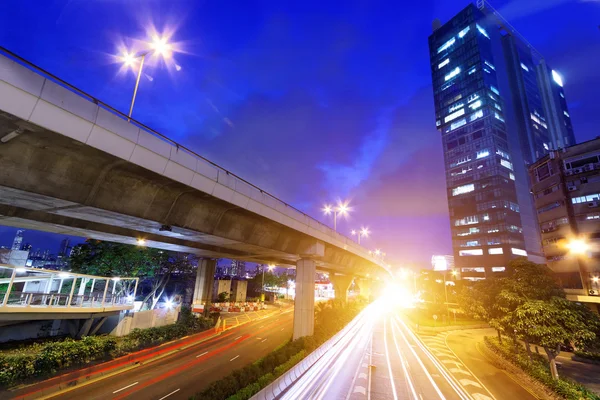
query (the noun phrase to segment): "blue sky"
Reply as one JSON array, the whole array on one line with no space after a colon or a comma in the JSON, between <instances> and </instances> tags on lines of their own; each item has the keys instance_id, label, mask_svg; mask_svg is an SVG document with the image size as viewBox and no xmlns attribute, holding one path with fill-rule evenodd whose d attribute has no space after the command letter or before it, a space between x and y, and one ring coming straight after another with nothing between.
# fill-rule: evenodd
<instances>
[{"instance_id":1,"label":"blue sky","mask_svg":"<svg viewBox=\"0 0 600 400\"><path fill-rule=\"evenodd\" d=\"M432 254L448 253L451 249L440 136L435 129L427 43L433 18L444 22L467 5L467 1L304 1L300 2L258 1L220 2L216 1L56 0L5 0L0 18L0 44L85 91L123 111L127 111L135 78L133 71L121 69L112 56L124 48L137 49L153 30L170 34L179 52L166 63L150 60L141 83L133 117L316 217L323 203L339 198L351 198L354 211L350 219L339 224L340 232L368 224L373 234L364 245L383 248L393 260L427 262ZM600 117L597 96L600 91L600 1L516 0L492 3L564 77L565 90L577 139L583 141L599 136ZM14 230L0 227L0 245L9 244ZM53 238L51 247L58 247L59 239Z\"/></svg>"}]
</instances>

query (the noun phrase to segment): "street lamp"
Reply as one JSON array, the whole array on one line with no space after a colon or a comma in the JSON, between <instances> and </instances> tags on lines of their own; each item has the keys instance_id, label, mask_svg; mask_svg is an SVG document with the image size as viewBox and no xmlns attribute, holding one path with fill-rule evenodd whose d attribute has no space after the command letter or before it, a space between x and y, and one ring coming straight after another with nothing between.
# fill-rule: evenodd
<instances>
[{"instance_id":1,"label":"street lamp","mask_svg":"<svg viewBox=\"0 0 600 400\"><path fill-rule=\"evenodd\" d=\"M145 50L136 54L132 54L127 52L121 57L122 62L127 66L133 66L136 59L140 58L140 63L132 99L128 116L128 121L130 121L135 101L144 64L146 56L150 54L157 54L165 58L169 58L171 55L172 46L167 42L167 39L163 37L154 36L152 43L150 43L150 50Z\"/></svg>"},{"instance_id":2,"label":"street lamp","mask_svg":"<svg viewBox=\"0 0 600 400\"><path fill-rule=\"evenodd\" d=\"M447 314L448 320L450 319L449 314L449 304L448 299L446 275L448 271L445 271L443 275L444 279L445 298L446 302ZM452 269L451 274L454 277L456 277L457 273L457 271L453 270Z\"/></svg>"},{"instance_id":3,"label":"street lamp","mask_svg":"<svg viewBox=\"0 0 600 400\"><path fill-rule=\"evenodd\" d=\"M370 233L369 229L365 227L364 227L360 229L362 230L356 231L358 230L352 230L351 232L352 236L357 235L358 244L360 245L361 237L368 237Z\"/></svg>"},{"instance_id":4,"label":"street lamp","mask_svg":"<svg viewBox=\"0 0 600 400\"><path fill-rule=\"evenodd\" d=\"M589 244L583 239L572 239L567 245L571 253L578 255L582 255L586 253L589 249Z\"/></svg>"},{"instance_id":5,"label":"street lamp","mask_svg":"<svg viewBox=\"0 0 600 400\"><path fill-rule=\"evenodd\" d=\"M262 273L262 288L261 293L263 302L264 304L264 275L265 269L263 264ZM270 272L275 268L275 265L271 264L269 264L268 268Z\"/></svg>"},{"instance_id":6,"label":"street lamp","mask_svg":"<svg viewBox=\"0 0 600 400\"><path fill-rule=\"evenodd\" d=\"M348 207L348 202L344 202L346 203L339 203L338 206L325 205L323 209L323 211L325 215L329 215L333 213L334 217L334 231L337 231L337 219L338 213L341 217L347 215L350 210L349 205Z\"/></svg>"}]
</instances>

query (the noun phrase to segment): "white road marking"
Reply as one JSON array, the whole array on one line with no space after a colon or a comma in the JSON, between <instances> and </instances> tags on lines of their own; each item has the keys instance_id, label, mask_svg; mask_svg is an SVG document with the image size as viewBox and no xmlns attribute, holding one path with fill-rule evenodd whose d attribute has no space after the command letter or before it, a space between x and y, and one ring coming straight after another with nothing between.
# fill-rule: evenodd
<instances>
[{"instance_id":1,"label":"white road marking","mask_svg":"<svg viewBox=\"0 0 600 400\"><path fill-rule=\"evenodd\" d=\"M480 388L482 388L482 387L479 383L472 380L466 379L461 379L459 380L461 384L461 385L465 386L470 385Z\"/></svg>"},{"instance_id":2,"label":"white road marking","mask_svg":"<svg viewBox=\"0 0 600 400\"><path fill-rule=\"evenodd\" d=\"M367 374L363 372L361 372L358 377L360 379L365 379L367 378Z\"/></svg>"},{"instance_id":3,"label":"white road marking","mask_svg":"<svg viewBox=\"0 0 600 400\"><path fill-rule=\"evenodd\" d=\"M235 360L235 359L239 358L239 355L236 356L230 360L230 362Z\"/></svg>"},{"instance_id":4,"label":"white road marking","mask_svg":"<svg viewBox=\"0 0 600 400\"><path fill-rule=\"evenodd\" d=\"M180 391L180 389L176 389L176 390L168 394L163 397L162 397L158 400L162 400L179 391Z\"/></svg>"},{"instance_id":5,"label":"white road marking","mask_svg":"<svg viewBox=\"0 0 600 400\"><path fill-rule=\"evenodd\" d=\"M263 343L266 341L267 341L266 337L265 339L260 342Z\"/></svg>"},{"instance_id":6,"label":"white road marking","mask_svg":"<svg viewBox=\"0 0 600 400\"><path fill-rule=\"evenodd\" d=\"M207 351L195 357L198 358L204 355L208 354L208 351Z\"/></svg>"},{"instance_id":7,"label":"white road marking","mask_svg":"<svg viewBox=\"0 0 600 400\"><path fill-rule=\"evenodd\" d=\"M238 336L238 337L234 339L234 341L239 339L243 336Z\"/></svg>"},{"instance_id":8,"label":"white road marking","mask_svg":"<svg viewBox=\"0 0 600 400\"><path fill-rule=\"evenodd\" d=\"M486 395L479 393L473 393L472 396L475 400L492 400L492 398Z\"/></svg>"},{"instance_id":9,"label":"white road marking","mask_svg":"<svg viewBox=\"0 0 600 400\"><path fill-rule=\"evenodd\" d=\"M128 388L138 384L140 382L137 382L133 383L129 385L117 390L113 392L113 394L117 393Z\"/></svg>"},{"instance_id":10,"label":"white road marking","mask_svg":"<svg viewBox=\"0 0 600 400\"><path fill-rule=\"evenodd\" d=\"M366 394L366 389L364 387L360 386L355 386L354 389L353 393L360 393L364 395Z\"/></svg>"},{"instance_id":11,"label":"white road marking","mask_svg":"<svg viewBox=\"0 0 600 400\"><path fill-rule=\"evenodd\" d=\"M259 337L255 338L258 340L261 340L261 338Z\"/></svg>"},{"instance_id":12,"label":"white road marking","mask_svg":"<svg viewBox=\"0 0 600 400\"><path fill-rule=\"evenodd\" d=\"M280 331L283 331L285 329L283 328L282 327Z\"/></svg>"}]
</instances>

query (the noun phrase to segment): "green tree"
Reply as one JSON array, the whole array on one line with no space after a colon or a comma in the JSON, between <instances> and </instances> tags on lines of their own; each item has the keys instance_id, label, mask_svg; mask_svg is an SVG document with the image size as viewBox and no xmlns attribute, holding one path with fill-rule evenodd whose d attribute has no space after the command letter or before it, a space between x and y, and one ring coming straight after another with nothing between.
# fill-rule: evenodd
<instances>
[{"instance_id":1,"label":"green tree","mask_svg":"<svg viewBox=\"0 0 600 400\"><path fill-rule=\"evenodd\" d=\"M116 276L123 277L137 277L149 285L150 289L143 301L144 307L148 309L155 308L173 274L178 273L190 273L193 267L193 259L190 255L172 254L157 249L95 240L88 240L83 244L79 246L70 259L70 267L73 272L110 277ZM120 281L124 284L121 290L128 293L133 292L132 282L126 281Z\"/></svg>"},{"instance_id":2,"label":"green tree","mask_svg":"<svg viewBox=\"0 0 600 400\"><path fill-rule=\"evenodd\" d=\"M529 300L518 306L513 315L513 322L516 329L544 348L549 360L551 373L554 379L558 379L558 373L556 365L556 357L560 352L560 346L566 342L571 342L578 346L584 345L594 340L600 324L599 318L584 306L569 301L561 297L553 297L548 300Z\"/></svg>"},{"instance_id":3,"label":"green tree","mask_svg":"<svg viewBox=\"0 0 600 400\"><path fill-rule=\"evenodd\" d=\"M229 298L229 293L227 292L222 292L218 294L218 302L221 303L226 302Z\"/></svg>"}]
</instances>

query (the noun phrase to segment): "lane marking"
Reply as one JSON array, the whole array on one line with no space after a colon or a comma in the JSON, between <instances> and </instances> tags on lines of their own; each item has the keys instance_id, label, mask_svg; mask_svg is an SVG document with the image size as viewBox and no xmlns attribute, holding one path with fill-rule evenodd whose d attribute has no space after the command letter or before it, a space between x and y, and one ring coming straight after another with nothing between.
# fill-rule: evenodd
<instances>
[{"instance_id":1,"label":"lane marking","mask_svg":"<svg viewBox=\"0 0 600 400\"><path fill-rule=\"evenodd\" d=\"M258 340L261 340L261 338L259 337L255 338Z\"/></svg>"},{"instance_id":2,"label":"lane marking","mask_svg":"<svg viewBox=\"0 0 600 400\"><path fill-rule=\"evenodd\" d=\"M267 341L266 337L265 339L260 342L263 343L266 341Z\"/></svg>"},{"instance_id":3,"label":"lane marking","mask_svg":"<svg viewBox=\"0 0 600 400\"><path fill-rule=\"evenodd\" d=\"M243 336L238 336L238 337L233 340L235 341L241 338Z\"/></svg>"},{"instance_id":4,"label":"lane marking","mask_svg":"<svg viewBox=\"0 0 600 400\"><path fill-rule=\"evenodd\" d=\"M136 382L134 383L133 383L129 385L115 391L112 393L114 394L131 387L136 385L140 382Z\"/></svg>"},{"instance_id":5,"label":"lane marking","mask_svg":"<svg viewBox=\"0 0 600 400\"><path fill-rule=\"evenodd\" d=\"M239 358L239 355L235 356L234 358L230 359L230 362L235 360L235 359Z\"/></svg>"},{"instance_id":6,"label":"lane marking","mask_svg":"<svg viewBox=\"0 0 600 400\"><path fill-rule=\"evenodd\" d=\"M385 352L388 369L389 376L394 400L398 400L398 396L397 396L395 384L392 370L387 341L387 317L384 317L384 342Z\"/></svg>"},{"instance_id":7,"label":"lane marking","mask_svg":"<svg viewBox=\"0 0 600 400\"><path fill-rule=\"evenodd\" d=\"M461 384L461 385L465 386L470 385L480 388L482 388L482 386L478 383L472 380L468 379L461 379L459 380Z\"/></svg>"},{"instance_id":8,"label":"lane marking","mask_svg":"<svg viewBox=\"0 0 600 400\"><path fill-rule=\"evenodd\" d=\"M208 354L208 351L205 352L201 354L196 356L196 358L198 358L204 355Z\"/></svg>"},{"instance_id":9,"label":"lane marking","mask_svg":"<svg viewBox=\"0 0 600 400\"><path fill-rule=\"evenodd\" d=\"M367 374L363 372L361 372L358 377L360 379L365 379L367 378Z\"/></svg>"},{"instance_id":10,"label":"lane marking","mask_svg":"<svg viewBox=\"0 0 600 400\"><path fill-rule=\"evenodd\" d=\"M354 389L353 393L362 393L360 394L366 395L366 389L364 387L360 386L355 386Z\"/></svg>"},{"instance_id":11,"label":"lane marking","mask_svg":"<svg viewBox=\"0 0 600 400\"><path fill-rule=\"evenodd\" d=\"M163 400L168 397L177 392L181 390L180 389L176 389L176 390L168 394L163 397L162 397L158 400Z\"/></svg>"}]
</instances>

